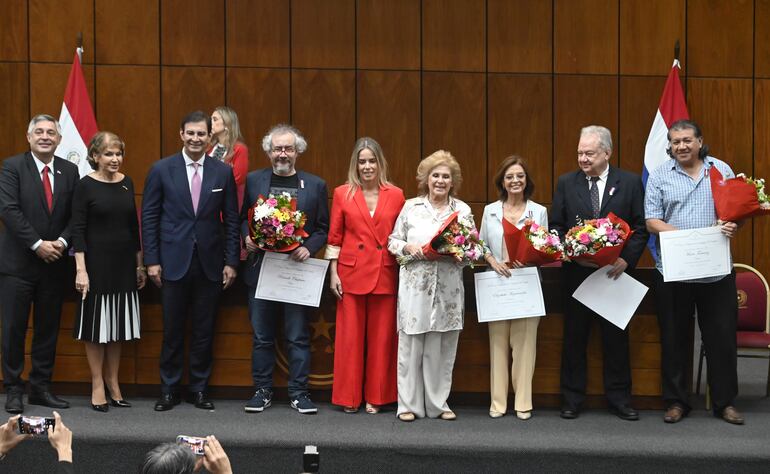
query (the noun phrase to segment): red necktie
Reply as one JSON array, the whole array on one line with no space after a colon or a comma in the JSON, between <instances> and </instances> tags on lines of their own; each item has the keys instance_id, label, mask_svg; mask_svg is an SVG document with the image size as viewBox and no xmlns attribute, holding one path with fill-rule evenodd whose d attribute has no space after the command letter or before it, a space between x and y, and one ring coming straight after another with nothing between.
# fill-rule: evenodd
<instances>
[{"instance_id":1,"label":"red necktie","mask_svg":"<svg viewBox=\"0 0 770 474\"><path fill-rule=\"evenodd\" d=\"M42 179L43 184L43 188L49 212L51 212L53 207L53 199L52 188L49 176L49 170L48 166L44 166L42 173L43 174Z\"/></svg>"}]
</instances>

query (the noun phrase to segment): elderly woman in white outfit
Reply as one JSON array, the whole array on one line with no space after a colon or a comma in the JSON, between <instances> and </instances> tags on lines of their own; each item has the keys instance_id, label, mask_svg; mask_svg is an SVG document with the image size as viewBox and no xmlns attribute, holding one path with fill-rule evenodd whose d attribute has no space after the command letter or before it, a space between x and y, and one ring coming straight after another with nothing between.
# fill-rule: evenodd
<instances>
[{"instance_id":1,"label":"elderly woman in white outfit","mask_svg":"<svg viewBox=\"0 0 770 474\"><path fill-rule=\"evenodd\" d=\"M450 257L441 257L436 260L426 260L420 248L429 242L452 213L458 212L458 218L472 222L471 210L467 204L454 197L462 180L459 164L449 152L440 150L422 160L417 170L418 185L421 196L407 200L401 211L389 240L388 250L395 255L410 255L417 259L400 268L397 310L398 348L397 382L398 394L397 416L403 421L412 421L416 418L428 417L452 420L457 417L446 403L451 388L452 374L460 331L463 327L464 293L462 274L463 264Z\"/></svg>"},{"instance_id":2,"label":"elderly woman in white outfit","mask_svg":"<svg viewBox=\"0 0 770 474\"><path fill-rule=\"evenodd\" d=\"M509 381L508 372L510 366L511 381L515 395L515 408L518 418L527 420L531 416L532 404L532 380L535 366L537 330L540 317L526 318L489 322L490 358L490 379L491 401L489 415L493 418L500 418L506 413ZM524 266L521 262L509 259L504 241L503 218L520 229L530 221L548 228L547 208L529 199L534 191L534 184L528 174L525 161L519 156L510 156L504 160L493 180L501 198L485 207L481 227L480 236L490 250L485 256L490 270L507 277L511 275L507 267L520 268Z\"/></svg>"}]
</instances>

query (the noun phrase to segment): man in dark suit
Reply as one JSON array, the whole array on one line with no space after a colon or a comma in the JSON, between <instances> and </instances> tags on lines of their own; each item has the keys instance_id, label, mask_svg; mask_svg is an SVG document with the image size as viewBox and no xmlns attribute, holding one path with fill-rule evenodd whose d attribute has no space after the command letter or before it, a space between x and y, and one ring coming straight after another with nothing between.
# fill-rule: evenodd
<instances>
[{"instance_id":1,"label":"man in dark suit","mask_svg":"<svg viewBox=\"0 0 770 474\"><path fill-rule=\"evenodd\" d=\"M249 209L259 196L287 192L297 199L297 209L306 213L306 223L304 229L309 235L300 246L290 253L290 258L301 263L318 252L326 243L329 225L328 196L326 182L314 175L295 169L296 158L307 149L307 142L297 129L289 125L281 124L273 127L263 139L262 146L273 167L254 171L247 176L244 204L241 215L244 222L242 230L249 255L244 273L244 280L248 287L249 313L254 334L252 358L252 374L256 392L245 407L245 412L260 412L271 405L275 354L275 330L279 315L283 313L289 365L288 391L291 407L303 414L316 414L317 409L310 399L307 389L310 366L310 342L308 321L311 310L308 306L256 299L255 293L264 253L250 239L246 220Z\"/></svg>"},{"instance_id":2,"label":"man in dark suit","mask_svg":"<svg viewBox=\"0 0 770 474\"><path fill-rule=\"evenodd\" d=\"M182 151L156 162L149 171L144 187L142 213L142 231L145 261L149 278L162 290L163 323L164 331L160 362L162 394L155 406L155 411L165 411L180 403L179 387L183 371L185 322L190 314L192 329L189 360L188 402L203 410L215 408L207 395L207 386L212 366L212 350L214 327L221 292L232 284L236 277L239 254L238 216L236 188L232 170L227 164L205 157L211 134L211 121L207 114L197 111L186 116L180 124L180 135L183 145Z\"/></svg>"},{"instance_id":3,"label":"man in dark suit","mask_svg":"<svg viewBox=\"0 0 770 474\"><path fill-rule=\"evenodd\" d=\"M582 129L578 149L578 164L580 169L560 176L551 209L550 226L558 231L562 239L570 228L577 225L577 221L605 217L611 212L628 223L634 233L627 242L609 274L609 278L616 278L628 268L634 268L643 251L648 238L644 216L644 193L640 176L608 165L612 151L611 133L606 127L589 126ZM638 420L638 414L631 406L631 376L629 358L628 330L621 330L589 309L571 296L577 288L596 269L569 262L563 264L565 308L561 372L562 418L572 419L577 417L586 394L586 349L591 326L597 319L602 332L604 389L611 411L623 420Z\"/></svg>"},{"instance_id":4,"label":"man in dark suit","mask_svg":"<svg viewBox=\"0 0 770 474\"><path fill-rule=\"evenodd\" d=\"M69 403L53 395L50 391L64 290L67 282L72 282L67 272L65 253L71 239L69 226L73 191L79 179L76 165L53 155L62 137L59 123L51 115L37 115L30 122L27 133L31 151L5 159L0 173L0 218L4 225L0 230L0 314L2 320L2 359L3 381L7 395L5 409L10 413L22 413L24 408L22 399L25 388L21 375L24 367L25 340L30 306L34 307L34 332L31 353L32 368L29 377L31 388L28 403L62 409L69 407Z\"/></svg>"}]
</instances>

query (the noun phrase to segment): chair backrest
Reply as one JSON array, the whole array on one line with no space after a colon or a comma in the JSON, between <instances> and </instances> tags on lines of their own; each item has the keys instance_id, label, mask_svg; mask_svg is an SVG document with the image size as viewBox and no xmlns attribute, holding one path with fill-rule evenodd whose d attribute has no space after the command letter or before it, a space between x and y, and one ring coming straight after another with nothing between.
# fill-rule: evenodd
<instances>
[{"instance_id":1,"label":"chair backrest","mask_svg":"<svg viewBox=\"0 0 770 474\"><path fill-rule=\"evenodd\" d=\"M737 330L742 331L759 331L770 332L770 289L766 280L759 271L748 265L736 263L733 267L746 271L736 272L736 279L738 306L738 317Z\"/></svg>"}]
</instances>

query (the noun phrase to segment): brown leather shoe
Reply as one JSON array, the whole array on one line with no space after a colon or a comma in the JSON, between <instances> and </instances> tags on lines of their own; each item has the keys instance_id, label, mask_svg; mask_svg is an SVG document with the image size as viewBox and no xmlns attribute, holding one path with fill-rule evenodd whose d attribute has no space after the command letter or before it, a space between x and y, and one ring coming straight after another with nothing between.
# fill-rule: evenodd
<instances>
[{"instance_id":1,"label":"brown leather shoe","mask_svg":"<svg viewBox=\"0 0 770 474\"><path fill-rule=\"evenodd\" d=\"M683 406L677 403L670 406L666 411L664 415L663 419L665 423L676 423L680 421L685 415Z\"/></svg>"},{"instance_id":2,"label":"brown leather shoe","mask_svg":"<svg viewBox=\"0 0 770 474\"><path fill-rule=\"evenodd\" d=\"M721 415L722 419L729 423L739 425L744 425L744 419L743 415L739 412L732 406L728 406L724 408Z\"/></svg>"}]
</instances>

